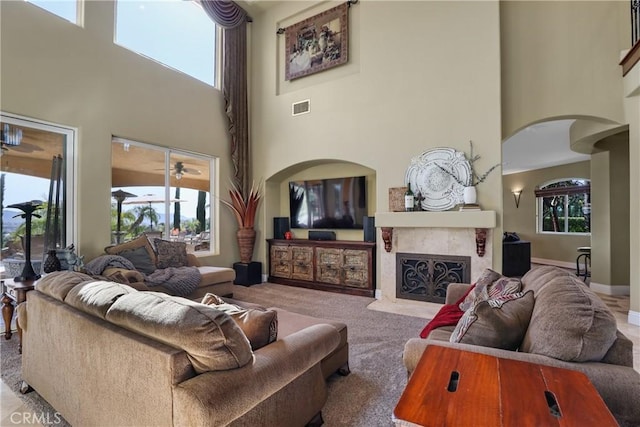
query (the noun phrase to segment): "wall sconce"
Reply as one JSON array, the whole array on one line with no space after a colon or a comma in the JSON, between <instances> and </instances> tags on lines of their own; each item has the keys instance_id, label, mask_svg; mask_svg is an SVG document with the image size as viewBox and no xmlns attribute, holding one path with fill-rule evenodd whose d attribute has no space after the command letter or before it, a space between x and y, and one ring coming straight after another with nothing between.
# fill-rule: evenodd
<instances>
[{"instance_id":1,"label":"wall sconce","mask_svg":"<svg viewBox=\"0 0 640 427\"><path fill-rule=\"evenodd\" d=\"M512 190L513 195L514 197L516 208L519 208L520 197L522 192L522 190Z\"/></svg>"}]
</instances>

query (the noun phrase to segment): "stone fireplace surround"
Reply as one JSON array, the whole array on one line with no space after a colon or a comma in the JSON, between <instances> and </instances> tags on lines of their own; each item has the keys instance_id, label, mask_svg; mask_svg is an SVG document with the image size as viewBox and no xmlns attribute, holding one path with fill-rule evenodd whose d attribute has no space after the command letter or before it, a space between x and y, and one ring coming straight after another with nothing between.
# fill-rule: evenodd
<instances>
[{"instance_id":1,"label":"stone fireplace surround","mask_svg":"<svg viewBox=\"0 0 640 427\"><path fill-rule=\"evenodd\" d=\"M410 300L396 297L396 253L432 254L462 256L469 256L471 260L471 279L477 278L485 268L492 268L492 230L496 225L496 211L476 211L466 212L448 211L446 212L390 212L376 213L375 218L376 228L385 228L387 232L392 228L391 246L389 251L379 249L380 259L378 266L380 273L379 289L376 293L377 300L368 306L372 309L403 314L432 319L442 305L434 303ZM478 255L476 243L476 230L486 231L486 250L482 257ZM384 243L379 238L379 245L383 247Z\"/></svg>"}]
</instances>

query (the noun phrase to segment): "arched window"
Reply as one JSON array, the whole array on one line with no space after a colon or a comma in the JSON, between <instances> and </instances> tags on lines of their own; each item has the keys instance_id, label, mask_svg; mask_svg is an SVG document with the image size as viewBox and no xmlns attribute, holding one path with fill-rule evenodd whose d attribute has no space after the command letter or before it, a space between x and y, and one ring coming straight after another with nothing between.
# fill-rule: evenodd
<instances>
[{"instance_id":1,"label":"arched window","mask_svg":"<svg viewBox=\"0 0 640 427\"><path fill-rule=\"evenodd\" d=\"M538 233L569 233L590 234L590 216L591 212L590 191L590 179L564 178L540 186L535 192L537 200L537 225Z\"/></svg>"}]
</instances>

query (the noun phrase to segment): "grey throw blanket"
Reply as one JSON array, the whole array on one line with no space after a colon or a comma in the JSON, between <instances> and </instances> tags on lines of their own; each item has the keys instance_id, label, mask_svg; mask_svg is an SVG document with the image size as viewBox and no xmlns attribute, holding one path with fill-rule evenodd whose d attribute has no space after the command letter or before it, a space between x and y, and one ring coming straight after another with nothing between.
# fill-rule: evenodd
<instances>
[{"instance_id":1,"label":"grey throw blanket","mask_svg":"<svg viewBox=\"0 0 640 427\"><path fill-rule=\"evenodd\" d=\"M115 255L102 255L85 264L84 268L92 275L101 275L104 270L109 267L122 268L130 270L135 270L135 266L127 259L121 256Z\"/></svg>"},{"instance_id":2,"label":"grey throw blanket","mask_svg":"<svg viewBox=\"0 0 640 427\"><path fill-rule=\"evenodd\" d=\"M149 287L158 286L162 286L178 296L186 296L192 293L198 286L201 279L201 275L197 267L181 267L177 268L171 267L163 269L159 269L150 274L145 276L145 282Z\"/></svg>"}]
</instances>

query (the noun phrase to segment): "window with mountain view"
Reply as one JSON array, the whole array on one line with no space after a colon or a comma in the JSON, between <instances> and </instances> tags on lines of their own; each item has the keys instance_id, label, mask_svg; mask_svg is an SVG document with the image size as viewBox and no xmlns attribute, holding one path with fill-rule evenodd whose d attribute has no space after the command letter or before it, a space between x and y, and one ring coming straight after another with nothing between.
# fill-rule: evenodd
<instances>
[{"instance_id":1,"label":"window with mountain view","mask_svg":"<svg viewBox=\"0 0 640 427\"><path fill-rule=\"evenodd\" d=\"M575 233L586 234L590 233L591 206L590 197L590 181L585 179L562 179L541 186L534 191L537 199L538 219L538 233Z\"/></svg>"}]
</instances>

